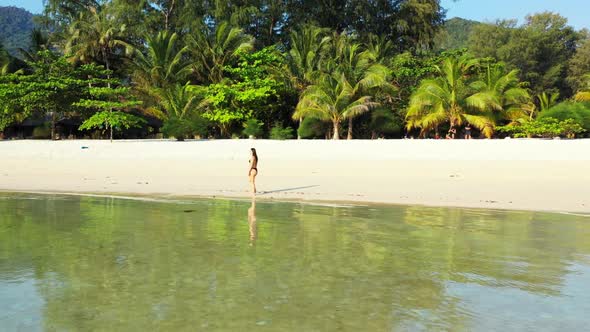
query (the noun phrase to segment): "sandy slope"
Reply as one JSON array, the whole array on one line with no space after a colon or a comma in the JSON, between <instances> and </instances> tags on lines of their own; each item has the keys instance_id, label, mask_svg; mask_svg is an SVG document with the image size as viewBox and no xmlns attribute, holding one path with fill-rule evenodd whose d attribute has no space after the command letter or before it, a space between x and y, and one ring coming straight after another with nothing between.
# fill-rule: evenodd
<instances>
[{"instance_id":1,"label":"sandy slope","mask_svg":"<svg viewBox=\"0 0 590 332\"><path fill-rule=\"evenodd\" d=\"M158 141L23 141L0 141L0 190L78 192L133 194L227 196L246 197L249 147L257 147L260 156L258 186L263 198L369 202L581 212L590 212L590 140L458 140L449 140L304 141L226 140L178 142L162 140Z\"/></svg>"}]
</instances>

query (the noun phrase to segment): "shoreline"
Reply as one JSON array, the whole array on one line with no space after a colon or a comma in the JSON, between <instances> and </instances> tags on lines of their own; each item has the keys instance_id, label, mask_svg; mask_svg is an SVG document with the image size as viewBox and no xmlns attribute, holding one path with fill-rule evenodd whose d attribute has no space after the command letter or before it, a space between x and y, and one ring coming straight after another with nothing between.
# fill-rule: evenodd
<instances>
[{"instance_id":1,"label":"shoreline","mask_svg":"<svg viewBox=\"0 0 590 332\"><path fill-rule=\"evenodd\" d=\"M350 201L328 200L319 199L315 200L309 200L302 198L282 198L266 197L256 196L256 203L279 203L302 204L314 206L320 206L344 208L353 207L414 207L459 209L514 212L535 212L542 213L571 215L590 218L590 212L575 212L555 210L554 209L546 210L536 210L513 208L507 208L495 206L486 207L470 206L435 205L423 204L407 204L380 202L362 201ZM54 196L88 197L103 198L111 198L125 200L129 200L160 203L171 203L190 202L198 200L226 200L246 202L250 202L253 197L243 196L207 196L195 195L179 196L171 194L155 194L115 193L83 192L36 191L13 191L0 189L0 194L8 194Z\"/></svg>"},{"instance_id":2,"label":"shoreline","mask_svg":"<svg viewBox=\"0 0 590 332\"><path fill-rule=\"evenodd\" d=\"M176 142L167 140L135 141L28 141L0 141L0 191L57 194L88 194L182 199L201 198L250 199L246 174L249 147L256 147L261 157L260 170L257 185L262 193L256 197L261 201L268 201L363 205L408 205L572 213L590 214L590 140L470 140L442 141L428 140L313 141L224 140Z\"/></svg>"}]
</instances>

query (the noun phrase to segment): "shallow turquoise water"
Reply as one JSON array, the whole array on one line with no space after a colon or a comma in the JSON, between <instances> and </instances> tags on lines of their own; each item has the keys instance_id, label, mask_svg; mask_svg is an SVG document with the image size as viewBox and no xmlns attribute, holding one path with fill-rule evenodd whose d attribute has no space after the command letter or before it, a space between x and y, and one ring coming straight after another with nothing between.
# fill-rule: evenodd
<instances>
[{"instance_id":1,"label":"shallow turquoise water","mask_svg":"<svg viewBox=\"0 0 590 332\"><path fill-rule=\"evenodd\" d=\"M218 331L258 330L263 331L474 331L542 331L587 330L590 321L590 217L542 213L390 206L323 206L303 204L239 201L234 200L150 201L52 195L0 194L0 331L193 331L197 330Z\"/></svg>"}]
</instances>

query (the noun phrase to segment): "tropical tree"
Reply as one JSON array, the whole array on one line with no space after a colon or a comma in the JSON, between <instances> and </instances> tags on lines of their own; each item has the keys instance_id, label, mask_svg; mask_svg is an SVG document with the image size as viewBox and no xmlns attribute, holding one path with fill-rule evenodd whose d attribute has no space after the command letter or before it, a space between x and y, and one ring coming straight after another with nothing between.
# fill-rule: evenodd
<instances>
[{"instance_id":1,"label":"tropical tree","mask_svg":"<svg viewBox=\"0 0 590 332\"><path fill-rule=\"evenodd\" d=\"M367 41L367 50L370 54L375 62L380 63L384 65L390 65L390 63L397 52L394 42L390 39L383 35L379 35L369 34Z\"/></svg>"},{"instance_id":2,"label":"tropical tree","mask_svg":"<svg viewBox=\"0 0 590 332\"><path fill-rule=\"evenodd\" d=\"M326 51L330 39L327 29L319 28L311 25L307 25L302 28L291 33L290 44L290 49L287 56L288 64L294 87L301 92L306 88L313 83L315 77L319 72L319 67L322 57Z\"/></svg>"},{"instance_id":3,"label":"tropical tree","mask_svg":"<svg viewBox=\"0 0 590 332\"><path fill-rule=\"evenodd\" d=\"M275 47L268 47L254 53L238 52L238 61L233 65L225 67L226 79L219 83L209 85L204 88L208 102L207 109L203 116L219 127L222 136L229 136L231 128L239 123L254 118L261 120L268 126L279 119L292 114L289 105L285 105L285 100L290 99L291 91L287 88L279 70L284 70L284 58Z\"/></svg>"},{"instance_id":4,"label":"tropical tree","mask_svg":"<svg viewBox=\"0 0 590 332\"><path fill-rule=\"evenodd\" d=\"M78 129L87 130L97 128L104 128L108 130L111 143L113 139L114 130L128 129L132 127L139 127L145 120L127 112L131 108L142 104L140 101L136 101L129 98L130 89L122 86L114 87L108 81L108 87L98 87L94 86L89 89L90 99L83 99L73 104L76 106L96 111L90 118L84 121Z\"/></svg>"},{"instance_id":5,"label":"tropical tree","mask_svg":"<svg viewBox=\"0 0 590 332\"><path fill-rule=\"evenodd\" d=\"M556 105L560 95L558 92L554 93L551 93L543 92L536 96L540 107L540 111L543 111L549 109L554 106Z\"/></svg>"},{"instance_id":6,"label":"tropical tree","mask_svg":"<svg viewBox=\"0 0 590 332\"><path fill-rule=\"evenodd\" d=\"M72 20L77 17L80 13L92 8L98 8L102 2L101 0L44 0L45 8L45 13L56 25L65 26L72 23Z\"/></svg>"},{"instance_id":7,"label":"tropical tree","mask_svg":"<svg viewBox=\"0 0 590 332\"><path fill-rule=\"evenodd\" d=\"M566 82L568 61L575 53L577 43L581 35L568 25L567 19L550 11L527 16L523 25L518 27L516 20L500 21L493 25L489 24L480 24L475 26L470 36L468 48L477 57L491 57L506 63L510 69L519 69L519 75L522 81L529 82L531 90L536 94L552 89L557 89L562 95L568 96L570 88Z\"/></svg>"},{"instance_id":8,"label":"tropical tree","mask_svg":"<svg viewBox=\"0 0 590 332\"><path fill-rule=\"evenodd\" d=\"M478 101L483 103L477 106L482 110L487 107L494 120L494 125L501 120L508 120L511 122L519 121L527 117L527 105L531 99L529 93L523 86L518 77L518 70L513 70L506 72L503 64L489 64L485 67L485 71L480 80L472 83L471 87L477 91L472 97L472 101Z\"/></svg>"},{"instance_id":9,"label":"tropical tree","mask_svg":"<svg viewBox=\"0 0 590 332\"><path fill-rule=\"evenodd\" d=\"M590 102L590 73L585 75L586 83L586 89L578 91L575 96L575 100L581 102Z\"/></svg>"},{"instance_id":10,"label":"tropical tree","mask_svg":"<svg viewBox=\"0 0 590 332\"><path fill-rule=\"evenodd\" d=\"M569 59L568 68L568 76L567 78L568 84L572 89L575 92L587 87L588 81L588 75L590 72L590 30L586 30L579 33L585 37L578 43L575 54Z\"/></svg>"},{"instance_id":11,"label":"tropical tree","mask_svg":"<svg viewBox=\"0 0 590 332\"><path fill-rule=\"evenodd\" d=\"M123 50L130 52L132 48L124 39L126 26L118 24L115 17L109 14L109 6L101 7L91 7L86 11L80 13L77 19L73 22L68 31L69 35L65 45L65 53L71 56L71 60L83 63L99 62L104 64L107 70L111 70L111 57L115 54L120 54Z\"/></svg>"},{"instance_id":12,"label":"tropical tree","mask_svg":"<svg viewBox=\"0 0 590 332\"><path fill-rule=\"evenodd\" d=\"M355 98L359 98L366 95L375 95L377 89L391 91L393 87L388 81L390 74L388 67L380 63L376 62L376 54L370 51L364 50L363 45L355 41L352 37L345 35L335 35L331 39L328 56L326 56L320 66L322 70L328 73L332 73L345 78L347 82L352 88L352 93ZM353 119L361 113L358 113L353 116L347 117L348 121L348 130L347 139L352 139L353 129Z\"/></svg>"},{"instance_id":13,"label":"tropical tree","mask_svg":"<svg viewBox=\"0 0 590 332\"><path fill-rule=\"evenodd\" d=\"M309 86L302 95L300 100L293 115L293 119L299 119L307 117L314 118L324 121L331 122L333 129L333 139L336 140L340 139L340 126L342 121L359 115L368 111L378 104L373 102L371 97L367 95L359 96L355 93L354 87L348 82L343 74L335 73L331 75L325 74L319 79L316 84Z\"/></svg>"},{"instance_id":14,"label":"tropical tree","mask_svg":"<svg viewBox=\"0 0 590 332\"><path fill-rule=\"evenodd\" d=\"M389 83L390 73L388 67L375 61L380 54L375 54L374 51L362 50L360 44L350 43L344 46L343 58L338 67L337 72L342 73L346 80L352 87L352 92L355 97L359 98L365 95L374 95L378 92L393 93L394 87ZM353 139L353 119L361 113L353 114L348 117L348 126L347 139Z\"/></svg>"},{"instance_id":15,"label":"tropical tree","mask_svg":"<svg viewBox=\"0 0 590 332\"><path fill-rule=\"evenodd\" d=\"M156 115L160 118L164 120L163 132L169 136L173 136L178 140L183 140L187 136L201 132L206 125L198 111L204 108L207 102L204 98L204 92L202 87L196 86L192 86L188 83L182 84L169 85L162 88L153 89L153 93L157 97L158 105L154 109Z\"/></svg>"},{"instance_id":16,"label":"tropical tree","mask_svg":"<svg viewBox=\"0 0 590 332\"><path fill-rule=\"evenodd\" d=\"M112 81L101 78L109 74L103 68L92 64L75 67L64 57L48 51L41 51L35 56L38 60L28 63L31 73L11 74L4 76L0 76L0 104L3 108L0 117L0 129L15 120L21 120L32 115L49 116L51 120L51 137L56 139L56 123L60 120L67 118L73 115L80 115L79 108L74 105L82 99L89 99L89 85Z\"/></svg>"},{"instance_id":17,"label":"tropical tree","mask_svg":"<svg viewBox=\"0 0 590 332\"><path fill-rule=\"evenodd\" d=\"M550 93L544 92L536 95L527 102L522 105L522 111L526 114L528 119L522 119L512 122L522 122L522 120L531 121L539 115L539 112L548 110L557 104L557 101L559 97L559 93Z\"/></svg>"},{"instance_id":18,"label":"tropical tree","mask_svg":"<svg viewBox=\"0 0 590 332\"><path fill-rule=\"evenodd\" d=\"M475 59L466 56L446 58L441 65L435 67L437 73L435 78L423 80L417 90L412 96L406 117L408 130L420 128L423 134L431 130L435 130L441 125L448 123L451 127L460 126L467 122L479 129L489 138L493 135L494 119L489 110L494 108L497 102L493 94L482 92L478 93L470 84L469 79L477 62Z\"/></svg>"},{"instance_id":19,"label":"tropical tree","mask_svg":"<svg viewBox=\"0 0 590 332\"><path fill-rule=\"evenodd\" d=\"M188 83L184 84L177 84L154 90L154 93L158 96L160 105L159 110L159 117L163 119L173 118L177 118L181 119L189 116L193 112L204 105L202 102L202 96L199 92L200 87L196 86L192 86Z\"/></svg>"},{"instance_id":20,"label":"tropical tree","mask_svg":"<svg viewBox=\"0 0 590 332\"><path fill-rule=\"evenodd\" d=\"M522 119L514 119L513 123L521 122L526 121L531 121L538 115L539 109L534 100L532 100L522 105L522 110L526 116L526 118Z\"/></svg>"},{"instance_id":21,"label":"tropical tree","mask_svg":"<svg viewBox=\"0 0 590 332\"><path fill-rule=\"evenodd\" d=\"M218 24L213 28L206 25L194 32L188 36L188 45L193 62L191 68L197 80L203 83L218 83L222 81L224 77L224 67L237 58L241 51L248 51L253 49L253 40L252 36L245 34L243 29L232 26L226 20Z\"/></svg>"},{"instance_id":22,"label":"tropical tree","mask_svg":"<svg viewBox=\"0 0 590 332\"><path fill-rule=\"evenodd\" d=\"M186 82L187 77L191 71L190 63L186 60L185 55L188 50L187 46L181 47L178 44L178 34L166 31L162 31L153 36L147 36L145 40L146 46L145 53L136 48L133 64L134 69L133 76L134 82L137 88L146 94L151 95L153 89L163 89L169 86L182 82Z\"/></svg>"},{"instance_id":23,"label":"tropical tree","mask_svg":"<svg viewBox=\"0 0 590 332\"><path fill-rule=\"evenodd\" d=\"M319 67L323 56L327 49L330 38L328 35L328 30L310 25L308 25L291 33L290 46L291 47L287 56L289 70L293 85L298 93L300 94L312 83L319 73ZM300 127L303 119L298 119ZM301 138L298 134L298 139Z\"/></svg>"}]
</instances>

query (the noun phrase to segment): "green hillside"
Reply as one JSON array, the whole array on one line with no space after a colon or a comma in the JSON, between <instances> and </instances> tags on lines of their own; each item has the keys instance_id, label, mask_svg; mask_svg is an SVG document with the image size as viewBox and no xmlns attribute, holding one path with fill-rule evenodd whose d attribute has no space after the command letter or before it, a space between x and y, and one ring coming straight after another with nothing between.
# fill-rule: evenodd
<instances>
[{"instance_id":1,"label":"green hillside","mask_svg":"<svg viewBox=\"0 0 590 332\"><path fill-rule=\"evenodd\" d=\"M448 50L464 48L468 47L469 36L474 27L482 23L479 22L460 18L459 18L453 18L446 21L442 30L437 37L437 45L440 50Z\"/></svg>"},{"instance_id":2,"label":"green hillside","mask_svg":"<svg viewBox=\"0 0 590 332\"><path fill-rule=\"evenodd\" d=\"M30 33L34 26L33 19L34 15L24 9L15 7L6 7L0 6L0 42L8 52L14 55L18 53L18 48L28 48Z\"/></svg>"}]
</instances>

